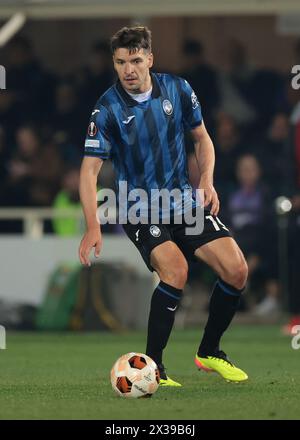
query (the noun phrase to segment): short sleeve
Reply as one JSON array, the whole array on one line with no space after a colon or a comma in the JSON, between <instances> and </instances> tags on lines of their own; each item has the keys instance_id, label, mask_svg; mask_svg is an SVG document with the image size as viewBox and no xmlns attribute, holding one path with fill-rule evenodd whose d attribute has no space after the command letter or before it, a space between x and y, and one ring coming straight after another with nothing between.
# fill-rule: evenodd
<instances>
[{"instance_id":1,"label":"short sleeve","mask_svg":"<svg viewBox=\"0 0 300 440\"><path fill-rule=\"evenodd\" d=\"M87 132L87 136L85 140L84 153L85 156L93 156L98 157L104 160L109 159L111 154L110 131L110 115L107 109L102 105L96 105L96 108L92 112L89 123Z\"/></svg>"},{"instance_id":2,"label":"short sleeve","mask_svg":"<svg viewBox=\"0 0 300 440\"><path fill-rule=\"evenodd\" d=\"M192 129L199 125L201 125L202 121L202 116L201 107L197 97L195 93L189 83L184 79L180 78L181 93L182 105L183 119L184 125L186 129Z\"/></svg>"}]
</instances>

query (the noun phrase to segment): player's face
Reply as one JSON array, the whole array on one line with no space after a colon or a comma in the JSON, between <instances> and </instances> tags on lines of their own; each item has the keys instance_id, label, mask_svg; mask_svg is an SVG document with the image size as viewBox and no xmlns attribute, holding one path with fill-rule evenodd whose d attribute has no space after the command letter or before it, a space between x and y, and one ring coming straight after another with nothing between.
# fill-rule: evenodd
<instances>
[{"instance_id":1,"label":"player's face","mask_svg":"<svg viewBox=\"0 0 300 440\"><path fill-rule=\"evenodd\" d=\"M114 66L120 81L124 89L131 93L142 93L150 89L151 85L151 79L149 71L153 64L153 54L145 51L141 49L131 54L127 48L117 48L113 56Z\"/></svg>"}]
</instances>

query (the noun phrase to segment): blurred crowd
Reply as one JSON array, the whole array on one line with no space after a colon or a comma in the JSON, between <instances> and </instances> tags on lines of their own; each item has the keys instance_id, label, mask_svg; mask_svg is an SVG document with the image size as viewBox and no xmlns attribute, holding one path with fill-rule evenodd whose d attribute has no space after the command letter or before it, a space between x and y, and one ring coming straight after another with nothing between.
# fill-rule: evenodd
<instances>
[{"instance_id":1,"label":"blurred crowd","mask_svg":"<svg viewBox=\"0 0 300 440\"><path fill-rule=\"evenodd\" d=\"M228 41L227 66L212 66L206 61L205 50L200 41L187 40L182 47L183 71L174 72L189 81L196 93L201 104L205 123L214 143L216 154L215 185L221 200L221 218L231 229L247 258L250 272L250 288L258 292L256 312L262 315L276 311L279 306L282 288L279 275L278 235L274 202L277 197L284 195L292 201L292 209L289 215L289 264L291 284L288 290L294 292L290 301L290 310L293 315L300 314L299 274L297 268L300 252L300 91L292 89L290 72L283 73L274 70L256 68L248 57L246 47L237 40ZM97 42L92 46L85 65L65 77L47 70L36 56L31 42L22 36L13 39L3 51L6 69L7 89L0 92L0 206L5 207L70 207L79 205L78 189L79 169L83 152L83 145L90 113L97 99L115 80L109 47L105 42ZM78 232L76 222L56 221L45 225L46 231L63 235L72 235ZM196 188L199 181L199 172L191 141L188 135L186 140L190 181ZM114 188L114 177L111 165L107 163L101 173L99 187ZM21 223L1 220L0 233L19 232L22 228ZM294 47L294 64L300 64L300 41ZM120 232L119 228L111 228L106 232ZM195 276L191 269L191 280Z\"/></svg>"}]
</instances>

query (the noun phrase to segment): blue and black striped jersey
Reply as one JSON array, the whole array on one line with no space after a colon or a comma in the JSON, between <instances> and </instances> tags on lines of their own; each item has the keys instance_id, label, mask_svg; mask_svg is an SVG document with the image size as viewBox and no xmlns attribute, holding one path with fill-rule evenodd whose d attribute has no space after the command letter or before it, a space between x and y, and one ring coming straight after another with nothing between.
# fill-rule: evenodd
<instances>
[{"instance_id":1,"label":"blue and black striped jersey","mask_svg":"<svg viewBox=\"0 0 300 440\"><path fill-rule=\"evenodd\" d=\"M127 182L128 192L138 188L145 190L150 197L151 189L179 189L183 192L191 187L188 179L186 155L184 141L184 130L191 130L202 123L202 117L200 105L194 92L186 80L169 74L151 73L153 88L151 98L144 102L140 103L136 101L124 90L119 81L104 93L97 102L91 116L85 146L85 155L98 157L104 160L111 158L115 170L117 183L123 181ZM190 199L185 204L184 210L192 208L194 202Z\"/></svg>"}]
</instances>

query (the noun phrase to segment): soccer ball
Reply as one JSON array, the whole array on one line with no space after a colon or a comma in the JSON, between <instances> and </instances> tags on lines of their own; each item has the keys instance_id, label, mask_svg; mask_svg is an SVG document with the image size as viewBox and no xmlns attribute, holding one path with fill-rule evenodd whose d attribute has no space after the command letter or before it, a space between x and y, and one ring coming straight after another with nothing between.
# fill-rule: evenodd
<instances>
[{"instance_id":1,"label":"soccer ball","mask_svg":"<svg viewBox=\"0 0 300 440\"><path fill-rule=\"evenodd\" d=\"M128 353L122 356L116 361L111 370L111 381L112 387L119 396L130 398L151 397L158 388L160 380L159 370L155 362L148 356L144 354L131 352L133 353Z\"/></svg>"}]
</instances>

